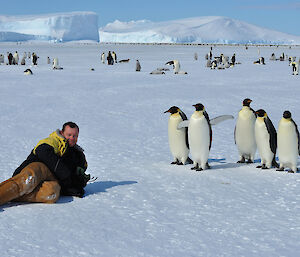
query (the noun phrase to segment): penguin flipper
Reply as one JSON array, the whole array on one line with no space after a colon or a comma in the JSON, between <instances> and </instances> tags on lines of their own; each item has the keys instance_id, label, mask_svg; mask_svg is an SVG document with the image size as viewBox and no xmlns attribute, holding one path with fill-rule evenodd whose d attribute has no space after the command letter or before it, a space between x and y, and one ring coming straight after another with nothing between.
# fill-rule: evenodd
<instances>
[{"instance_id":1,"label":"penguin flipper","mask_svg":"<svg viewBox=\"0 0 300 257\"><path fill-rule=\"evenodd\" d=\"M178 130L182 128L188 127L189 125L189 120L185 120L181 122L180 122L177 127Z\"/></svg>"},{"instance_id":2,"label":"penguin flipper","mask_svg":"<svg viewBox=\"0 0 300 257\"><path fill-rule=\"evenodd\" d=\"M222 115L218 116L212 119L210 119L210 124L212 125L216 125L226 120L233 119L234 119L234 116L230 115Z\"/></svg>"},{"instance_id":3,"label":"penguin flipper","mask_svg":"<svg viewBox=\"0 0 300 257\"><path fill-rule=\"evenodd\" d=\"M276 154L277 144L277 133L275 128L271 120L268 117L264 119L265 124L267 129L270 136L269 142L270 144L271 151L275 154Z\"/></svg>"}]
</instances>

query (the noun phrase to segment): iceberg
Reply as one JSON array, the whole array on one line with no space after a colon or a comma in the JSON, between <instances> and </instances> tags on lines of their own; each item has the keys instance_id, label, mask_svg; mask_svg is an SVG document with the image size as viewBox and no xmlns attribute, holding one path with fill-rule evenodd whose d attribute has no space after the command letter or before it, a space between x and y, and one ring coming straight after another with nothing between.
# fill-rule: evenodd
<instances>
[{"instance_id":1,"label":"iceberg","mask_svg":"<svg viewBox=\"0 0 300 257\"><path fill-rule=\"evenodd\" d=\"M51 40L61 42L80 40L90 40L99 42L98 23L98 15L93 12L72 12L68 13L60 13L43 15L19 16L0 16L0 41L16 41L39 40Z\"/></svg>"},{"instance_id":2,"label":"iceberg","mask_svg":"<svg viewBox=\"0 0 300 257\"><path fill-rule=\"evenodd\" d=\"M145 20L125 22L117 20L99 29L99 33L101 42L137 43L184 43L237 44L284 44L293 45L300 44L300 37L293 35L272 30L253 25L242 21L220 16L204 16L161 22L153 22Z\"/></svg>"}]
</instances>

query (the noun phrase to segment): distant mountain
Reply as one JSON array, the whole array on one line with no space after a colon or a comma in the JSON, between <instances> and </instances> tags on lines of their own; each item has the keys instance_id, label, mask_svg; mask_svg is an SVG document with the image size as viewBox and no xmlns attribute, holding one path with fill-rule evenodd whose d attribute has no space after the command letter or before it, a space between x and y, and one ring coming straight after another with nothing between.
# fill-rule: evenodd
<instances>
[{"instance_id":1,"label":"distant mountain","mask_svg":"<svg viewBox=\"0 0 300 257\"><path fill-rule=\"evenodd\" d=\"M210 43L233 44L290 44L288 45L300 44L300 37L260 27L244 22L226 17L216 16L206 16L161 22L153 22L146 20L123 22L117 20L99 29L100 42L148 43Z\"/></svg>"},{"instance_id":2,"label":"distant mountain","mask_svg":"<svg viewBox=\"0 0 300 257\"><path fill-rule=\"evenodd\" d=\"M68 13L61 13L42 15L20 16L0 16L0 41L17 41L40 40L50 40L62 42L78 40L88 40L99 41L98 22L98 15L93 12L72 12Z\"/></svg>"}]
</instances>

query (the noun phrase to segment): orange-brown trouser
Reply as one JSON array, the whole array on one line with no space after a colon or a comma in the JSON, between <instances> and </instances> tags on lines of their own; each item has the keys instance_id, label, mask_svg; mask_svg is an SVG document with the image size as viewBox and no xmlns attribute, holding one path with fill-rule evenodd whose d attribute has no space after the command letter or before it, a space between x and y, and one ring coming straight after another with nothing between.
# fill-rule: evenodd
<instances>
[{"instance_id":1,"label":"orange-brown trouser","mask_svg":"<svg viewBox=\"0 0 300 257\"><path fill-rule=\"evenodd\" d=\"M55 203L58 199L60 195L60 186L58 182L46 165L40 162L33 162L26 166L20 173L13 177L1 183L0 184L0 205L8 202L12 200L17 201L33 202L50 203Z\"/></svg>"}]
</instances>

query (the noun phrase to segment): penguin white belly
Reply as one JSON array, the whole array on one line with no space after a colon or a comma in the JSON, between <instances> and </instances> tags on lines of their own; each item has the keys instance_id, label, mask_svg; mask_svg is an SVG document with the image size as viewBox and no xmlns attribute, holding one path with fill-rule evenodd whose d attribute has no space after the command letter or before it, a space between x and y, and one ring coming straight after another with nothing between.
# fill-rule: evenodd
<instances>
[{"instance_id":1,"label":"penguin white belly","mask_svg":"<svg viewBox=\"0 0 300 257\"><path fill-rule=\"evenodd\" d=\"M188 158L189 150L187 147L186 142L186 128L178 129L177 128L178 125L182 120L179 115L176 117L170 116L168 123L168 132L169 144L170 150L173 156L175 161L176 161L176 159L180 161L184 164Z\"/></svg>"},{"instance_id":2,"label":"penguin white belly","mask_svg":"<svg viewBox=\"0 0 300 257\"><path fill-rule=\"evenodd\" d=\"M297 165L298 155L298 138L296 132L295 127L292 122L280 121L278 129L277 139L278 149L278 155L281 168L282 167L288 167L294 170L295 169Z\"/></svg>"},{"instance_id":3,"label":"penguin white belly","mask_svg":"<svg viewBox=\"0 0 300 257\"><path fill-rule=\"evenodd\" d=\"M255 126L255 135L256 141L262 164L266 164L268 168L271 167L272 162L274 155L275 154L271 151L270 144L270 136L268 132L264 122L260 122L256 121Z\"/></svg>"},{"instance_id":4,"label":"penguin white belly","mask_svg":"<svg viewBox=\"0 0 300 257\"><path fill-rule=\"evenodd\" d=\"M254 114L251 110L247 111L246 111L241 110L239 114L236 125L235 138L238 149L240 156L243 156L252 160L253 161L257 146L256 147L255 134L255 128L254 130L255 123L255 119L256 119Z\"/></svg>"},{"instance_id":5,"label":"penguin white belly","mask_svg":"<svg viewBox=\"0 0 300 257\"><path fill-rule=\"evenodd\" d=\"M203 169L205 169L209 154L210 137L209 126L204 116L195 119L192 114L189 125L188 130L189 142L190 150L194 163L197 163Z\"/></svg>"}]
</instances>

